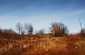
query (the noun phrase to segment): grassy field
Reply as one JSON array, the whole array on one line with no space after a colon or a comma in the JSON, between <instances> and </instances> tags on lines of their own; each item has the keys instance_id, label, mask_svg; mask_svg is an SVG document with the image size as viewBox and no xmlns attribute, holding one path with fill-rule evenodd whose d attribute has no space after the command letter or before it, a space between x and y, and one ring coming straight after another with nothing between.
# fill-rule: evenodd
<instances>
[{"instance_id":1,"label":"grassy field","mask_svg":"<svg viewBox=\"0 0 85 55\"><path fill-rule=\"evenodd\" d=\"M73 36L69 37L71 36L67 37L69 36L59 37L54 37L50 35L32 35L30 36L22 36L22 38L18 39L14 38L16 39L12 38L9 39L5 38L0 38L0 55L85 55L85 39L84 41L85 38L82 38L78 36Z\"/></svg>"}]
</instances>

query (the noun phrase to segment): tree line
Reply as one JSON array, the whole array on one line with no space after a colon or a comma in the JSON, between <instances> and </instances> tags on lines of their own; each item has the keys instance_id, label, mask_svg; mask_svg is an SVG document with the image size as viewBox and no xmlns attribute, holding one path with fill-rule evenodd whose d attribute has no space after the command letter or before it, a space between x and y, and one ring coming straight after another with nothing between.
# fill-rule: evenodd
<instances>
[{"instance_id":1,"label":"tree line","mask_svg":"<svg viewBox=\"0 0 85 55\"><path fill-rule=\"evenodd\" d=\"M68 32L68 30L67 25L66 27L63 23L59 23L55 22L56 23L52 23L50 28L48 29L50 29L50 33L55 35L62 34L67 34ZM27 23L23 26L22 24L18 22L16 26L16 28L19 33L20 34L24 34L26 31L28 35L31 34L33 34L33 26L31 24L27 24ZM36 34L44 34L44 29L42 29L38 31L37 30Z\"/></svg>"},{"instance_id":2,"label":"tree line","mask_svg":"<svg viewBox=\"0 0 85 55\"><path fill-rule=\"evenodd\" d=\"M24 34L25 32L26 31L28 35L32 35L33 33L33 26L32 25L27 23L23 26L22 24L18 22L16 26L16 28L19 33L20 34Z\"/></svg>"},{"instance_id":3,"label":"tree line","mask_svg":"<svg viewBox=\"0 0 85 55\"><path fill-rule=\"evenodd\" d=\"M0 35L3 34L15 34L16 32L12 29L1 29L0 27Z\"/></svg>"},{"instance_id":4,"label":"tree line","mask_svg":"<svg viewBox=\"0 0 85 55\"><path fill-rule=\"evenodd\" d=\"M62 23L60 22L54 22L50 24L49 31L50 29L49 33L55 36L60 36L67 35L69 32L68 27ZM16 28L17 26L17 31L18 31L20 35L20 33L23 34L25 33L25 30L28 34L29 36L31 34L32 35L34 30L33 26L30 24L28 24L26 23L23 28L23 25L21 23L17 23ZM41 29L35 32L37 33L34 34L45 34L45 30L43 29ZM85 34L85 28L82 28L79 32L78 34L84 36ZM23 32L23 30L24 30L24 31Z\"/></svg>"},{"instance_id":5,"label":"tree line","mask_svg":"<svg viewBox=\"0 0 85 55\"><path fill-rule=\"evenodd\" d=\"M19 35L23 34L22 35L26 34L29 35L33 35L34 28L33 28L32 24L26 23L23 25L22 24L18 22L16 25L16 30L17 28L18 33L17 33L12 29L1 29L0 27L0 34L14 34L12 33L21 34ZM51 23L50 28L49 26L50 32L49 33L54 35L55 36L62 36L69 33L68 27L62 23L58 22L60 23L56 22L52 22L54 23ZM35 35L36 34L45 34L45 30L43 29L36 31ZM85 28L82 28L79 33L79 34L84 35L85 35Z\"/></svg>"}]
</instances>

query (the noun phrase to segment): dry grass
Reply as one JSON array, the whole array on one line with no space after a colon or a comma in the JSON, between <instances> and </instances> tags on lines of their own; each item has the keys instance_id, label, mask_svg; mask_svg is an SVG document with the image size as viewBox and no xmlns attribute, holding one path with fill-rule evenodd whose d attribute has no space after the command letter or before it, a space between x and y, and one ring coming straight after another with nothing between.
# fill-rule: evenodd
<instances>
[{"instance_id":1,"label":"dry grass","mask_svg":"<svg viewBox=\"0 0 85 55\"><path fill-rule=\"evenodd\" d=\"M0 42L0 55L84 55L85 51L85 49L84 51L85 47L81 45L85 45L83 43L83 39L79 37L65 37L67 36L60 38L62 37L52 37L49 35L34 35L36 36L31 36L29 37L25 36L25 38L17 40L18 39L3 39L5 38L1 39L0 40L1 44Z\"/></svg>"}]
</instances>

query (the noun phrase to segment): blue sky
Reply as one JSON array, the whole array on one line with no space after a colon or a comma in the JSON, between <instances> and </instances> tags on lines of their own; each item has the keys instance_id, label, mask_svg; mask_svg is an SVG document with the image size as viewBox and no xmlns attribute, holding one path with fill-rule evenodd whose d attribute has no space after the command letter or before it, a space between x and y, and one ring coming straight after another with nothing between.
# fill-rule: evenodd
<instances>
[{"instance_id":1,"label":"blue sky","mask_svg":"<svg viewBox=\"0 0 85 55\"><path fill-rule=\"evenodd\" d=\"M47 33L48 30L49 32L50 23L53 22L61 22L65 24L67 27L68 25L68 28L70 32L70 33L74 33L79 31L80 30L79 19L80 18L82 25L82 27L85 27L85 0L0 0L0 27L4 29L4 28L8 28L7 29L11 28L15 30L16 30L16 27L15 27L17 23L18 22L22 23L24 25L25 23L29 23L33 25L35 31L36 30L41 29L45 29Z\"/></svg>"}]
</instances>

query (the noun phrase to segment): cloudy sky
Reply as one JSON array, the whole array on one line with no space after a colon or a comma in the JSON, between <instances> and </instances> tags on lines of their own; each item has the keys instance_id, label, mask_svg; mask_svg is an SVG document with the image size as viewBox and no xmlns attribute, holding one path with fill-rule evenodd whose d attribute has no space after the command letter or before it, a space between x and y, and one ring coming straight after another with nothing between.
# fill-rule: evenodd
<instances>
[{"instance_id":1,"label":"cloudy sky","mask_svg":"<svg viewBox=\"0 0 85 55\"><path fill-rule=\"evenodd\" d=\"M70 32L71 33L78 32L80 30L79 19L80 18L82 25L82 27L85 27L85 0L0 0L0 28L4 28L2 29L7 28L7 29L11 28L15 30L16 30L16 27L15 27L17 23L18 22L22 23L24 25L25 23L29 23L33 25L34 29L35 30L42 29L42 28L46 30L47 32L49 29L51 21L52 22L61 22L65 24L67 27L68 25L68 28Z\"/></svg>"}]
</instances>

